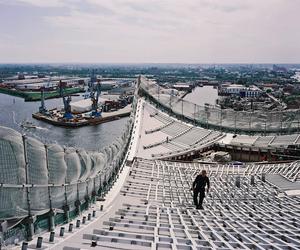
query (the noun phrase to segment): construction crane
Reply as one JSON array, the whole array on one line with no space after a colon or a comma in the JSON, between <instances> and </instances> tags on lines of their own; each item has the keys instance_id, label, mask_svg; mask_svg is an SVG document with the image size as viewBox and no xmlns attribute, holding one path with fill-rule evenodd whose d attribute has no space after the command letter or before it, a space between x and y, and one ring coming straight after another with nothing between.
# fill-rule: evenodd
<instances>
[{"instance_id":1,"label":"construction crane","mask_svg":"<svg viewBox=\"0 0 300 250\"><path fill-rule=\"evenodd\" d=\"M94 85L93 84L92 90L90 96L92 103L92 111L91 115L95 117L100 117L101 115L101 110L99 110L99 104L98 106L99 97L101 93L101 84L102 83L98 82L95 89Z\"/></svg>"},{"instance_id":2,"label":"construction crane","mask_svg":"<svg viewBox=\"0 0 300 250\"><path fill-rule=\"evenodd\" d=\"M95 69L92 69L90 80L88 84L89 91L92 92L94 88L94 83L97 82L97 76L95 74Z\"/></svg>"},{"instance_id":3,"label":"construction crane","mask_svg":"<svg viewBox=\"0 0 300 250\"><path fill-rule=\"evenodd\" d=\"M61 95L63 99L64 109L64 113L63 118L68 119L72 119L73 117L72 113L71 112L71 107L70 102L71 104L72 99L70 95L69 96L65 96L64 92L65 86L66 88L66 83L65 83L61 81L59 83L60 95Z\"/></svg>"},{"instance_id":4,"label":"construction crane","mask_svg":"<svg viewBox=\"0 0 300 250\"><path fill-rule=\"evenodd\" d=\"M95 70L93 69L92 68L90 76L90 80L88 81L88 85L86 86L85 87L84 99L86 99L91 98L91 94L93 90L94 83L97 82L97 76L95 74Z\"/></svg>"},{"instance_id":5,"label":"construction crane","mask_svg":"<svg viewBox=\"0 0 300 250\"><path fill-rule=\"evenodd\" d=\"M48 112L45 105L45 94L44 92L45 90L43 86L41 89L41 106L39 108L39 112L42 114L46 114Z\"/></svg>"},{"instance_id":6,"label":"construction crane","mask_svg":"<svg viewBox=\"0 0 300 250\"><path fill-rule=\"evenodd\" d=\"M71 112L71 106L70 104L72 99L71 96L63 96L64 109L64 113L63 117L66 119L71 119L73 118L73 114Z\"/></svg>"},{"instance_id":7,"label":"construction crane","mask_svg":"<svg viewBox=\"0 0 300 250\"><path fill-rule=\"evenodd\" d=\"M41 106L39 108L39 113L46 115L48 112L47 108L46 110L45 101L45 88L46 90L45 86L42 86L41 89ZM51 77L49 77L46 87L48 88L50 87Z\"/></svg>"},{"instance_id":8,"label":"construction crane","mask_svg":"<svg viewBox=\"0 0 300 250\"><path fill-rule=\"evenodd\" d=\"M61 80L59 82L59 86L58 84L59 88L60 97L63 97L64 93L64 88L66 87L66 83Z\"/></svg>"}]
</instances>

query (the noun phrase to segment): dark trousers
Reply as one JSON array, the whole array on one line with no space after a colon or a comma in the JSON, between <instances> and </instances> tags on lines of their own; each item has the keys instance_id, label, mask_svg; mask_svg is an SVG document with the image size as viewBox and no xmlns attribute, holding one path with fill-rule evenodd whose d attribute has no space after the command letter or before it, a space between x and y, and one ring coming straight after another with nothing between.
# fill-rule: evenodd
<instances>
[{"instance_id":1,"label":"dark trousers","mask_svg":"<svg viewBox=\"0 0 300 250\"><path fill-rule=\"evenodd\" d=\"M205 189L202 189L198 190L194 190L194 196L193 194L194 203L196 207L202 207L203 201L205 197ZM198 199L199 197L199 201Z\"/></svg>"}]
</instances>

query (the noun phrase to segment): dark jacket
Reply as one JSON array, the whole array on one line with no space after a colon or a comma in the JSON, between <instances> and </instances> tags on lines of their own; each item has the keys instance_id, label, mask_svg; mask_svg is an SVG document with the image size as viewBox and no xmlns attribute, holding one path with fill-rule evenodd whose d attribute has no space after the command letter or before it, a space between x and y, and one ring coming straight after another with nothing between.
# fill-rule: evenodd
<instances>
[{"instance_id":1,"label":"dark jacket","mask_svg":"<svg viewBox=\"0 0 300 250\"><path fill-rule=\"evenodd\" d=\"M200 190L204 190L206 185L207 185L207 186L209 190L210 185L209 178L206 176L198 175L194 181L193 184L193 190L198 191Z\"/></svg>"}]
</instances>

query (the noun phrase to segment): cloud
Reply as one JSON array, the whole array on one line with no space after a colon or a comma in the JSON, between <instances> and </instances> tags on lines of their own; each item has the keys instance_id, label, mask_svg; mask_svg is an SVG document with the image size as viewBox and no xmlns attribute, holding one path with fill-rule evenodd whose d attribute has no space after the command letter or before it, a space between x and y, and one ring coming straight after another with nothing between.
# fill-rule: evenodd
<instances>
[{"instance_id":1,"label":"cloud","mask_svg":"<svg viewBox=\"0 0 300 250\"><path fill-rule=\"evenodd\" d=\"M225 12L232 12L246 10L249 8L250 8L250 2L247 0L226 0L222 1L214 0L201 0L201 4L204 6L213 10Z\"/></svg>"},{"instance_id":2,"label":"cloud","mask_svg":"<svg viewBox=\"0 0 300 250\"><path fill-rule=\"evenodd\" d=\"M0 4L11 5L18 2L19 16L13 16L14 12L10 9L6 10L12 12L11 27L6 32L17 40L19 39L18 22L21 24L34 14L36 16L35 22L27 24L31 37L30 42L24 43L23 50L30 51L38 47L41 58L56 60L96 61L135 62L237 62L295 61L299 59L300 49L298 45L300 41L300 35L297 31L299 20L297 11L300 7L300 1L284 0L190 0L79 0L54 0L50 1L34 0L27 0L9 1L0 0ZM22 7L27 14L26 19L22 20ZM33 31L43 31L43 35ZM30 53L38 56L38 53ZM8 49L10 44L6 44Z\"/></svg>"},{"instance_id":3,"label":"cloud","mask_svg":"<svg viewBox=\"0 0 300 250\"><path fill-rule=\"evenodd\" d=\"M19 4L17 3L24 4L28 4L33 6L42 7L61 7L65 5L65 1L63 0L16 0L15 2L11 1L5 1L5 0L1 2L4 2L14 4Z\"/></svg>"}]
</instances>

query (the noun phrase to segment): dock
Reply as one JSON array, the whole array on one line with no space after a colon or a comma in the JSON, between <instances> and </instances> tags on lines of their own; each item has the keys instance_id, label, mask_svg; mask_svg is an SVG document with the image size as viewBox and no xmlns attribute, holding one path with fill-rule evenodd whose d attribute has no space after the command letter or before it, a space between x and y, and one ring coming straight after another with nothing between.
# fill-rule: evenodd
<instances>
[{"instance_id":1,"label":"dock","mask_svg":"<svg viewBox=\"0 0 300 250\"><path fill-rule=\"evenodd\" d=\"M76 115L74 118L70 119L63 118L59 111L56 112L56 115L46 115L39 112L32 114L32 117L38 120L40 120L46 122L55 126L67 127L71 127L74 128L92 125L96 125L107 122L120 119L120 118L125 117L130 115L131 111L131 105L127 105L127 106L121 109L115 111L109 112L102 112L101 116L99 117L80 116Z\"/></svg>"}]
</instances>

